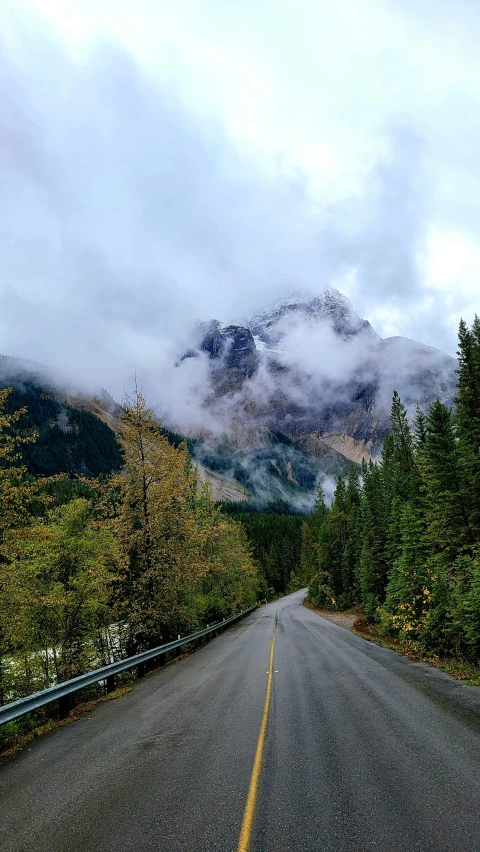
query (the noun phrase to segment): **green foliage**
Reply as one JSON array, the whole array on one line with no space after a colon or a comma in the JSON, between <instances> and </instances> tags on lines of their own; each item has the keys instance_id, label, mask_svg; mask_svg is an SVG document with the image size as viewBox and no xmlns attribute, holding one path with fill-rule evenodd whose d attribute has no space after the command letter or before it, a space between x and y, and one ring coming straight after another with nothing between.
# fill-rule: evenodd
<instances>
[{"instance_id":1,"label":"green foliage","mask_svg":"<svg viewBox=\"0 0 480 852\"><path fill-rule=\"evenodd\" d=\"M458 390L453 412L437 399L425 415L418 408L412 429L405 409L397 393L393 394L390 433L385 437L380 464L363 464L361 484L354 470L349 474L347 484L339 478L332 507L307 518L302 537L302 563L309 572L317 566L308 588L312 603L322 607L339 608L359 604L370 621L379 621L384 632L421 646L429 652L464 657L475 664L480 654L480 321L477 316L471 329L460 322Z\"/></svg>"},{"instance_id":2,"label":"green foliage","mask_svg":"<svg viewBox=\"0 0 480 852\"><path fill-rule=\"evenodd\" d=\"M387 504L382 468L371 463L364 470L361 509L361 541L360 556L358 568L359 584L359 594L356 599L362 606L369 619L374 618L379 605L383 602L388 571L387 550L388 519Z\"/></svg>"},{"instance_id":3,"label":"green foliage","mask_svg":"<svg viewBox=\"0 0 480 852\"><path fill-rule=\"evenodd\" d=\"M317 568L309 587L309 597L316 606L328 609L343 609L354 604L358 589L360 546L360 540L358 536L360 520L360 482L356 468L351 467L346 482L340 477L337 483L333 504L330 510L326 507L323 493L320 487L314 511L308 520L304 531L302 561L308 561L309 567Z\"/></svg>"},{"instance_id":4,"label":"green foliage","mask_svg":"<svg viewBox=\"0 0 480 852\"><path fill-rule=\"evenodd\" d=\"M301 543L303 516L286 514L284 505L275 504L266 511L255 510L238 502L238 504L224 504L223 512L236 518L241 523L252 548L252 554L259 573L261 598L284 594L293 582L297 589L305 585L301 561ZM295 579L292 582L292 573Z\"/></svg>"},{"instance_id":5,"label":"green foliage","mask_svg":"<svg viewBox=\"0 0 480 852\"><path fill-rule=\"evenodd\" d=\"M118 551L116 539L111 528L96 518L94 506L84 498L78 498L47 514L45 520L26 529L13 531L8 538L8 559L3 562L0 572L3 593L0 605L0 619L10 640L10 650L13 654L39 651L50 647L56 680L64 680L79 674L91 665L95 657L95 648L90 641L98 629L108 624L110 588L118 566Z\"/></svg>"},{"instance_id":6,"label":"green foliage","mask_svg":"<svg viewBox=\"0 0 480 852\"><path fill-rule=\"evenodd\" d=\"M480 540L480 502L478 498L480 491L480 328L480 321L477 315L470 331L462 319L460 323L458 355L459 359L458 382L455 413L456 435L458 441L459 473L464 500L469 508L469 522L473 539L477 542Z\"/></svg>"},{"instance_id":7,"label":"green foliage","mask_svg":"<svg viewBox=\"0 0 480 852\"><path fill-rule=\"evenodd\" d=\"M125 406L116 454L124 461L121 474L108 478L34 478L22 461L22 453L33 437L21 434L35 422L26 409L13 411L12 394L0 389L0 704L46 687L117 658L226 617L255 603L261 586L243 524L223 513L212 501L208 485L201 488L185 442L177 442L165 435L139 392ZM43 408L41 416L58 410L33 393L32 400ZM11 729L9 737L23 730L22 724Z\"/></svg>"},{"instance_id":8,"label":"green foliage","mask_svg":"<svg viewBox=\"0 0 480 852\"><path fill-rule=\"evenodd\" d=\"M472 544L474 539L471 523L471 506L468 501L461 475L461 462L457 437L455 433L452 412L438 400L431 405L426 424L426 435L424 443L418 452L418 464L420 471L424 510L426 519L426 538L433 552L441 554L445 564L449 565L464 548Z\"/></svg>"},{"instance_id":9,"label":"green foliage","mask_svg":"<svg viewBox=\"0 0 480 852\"><path fill-rule=\"evenodd\" d=\"M426 547L423 534L423 525L421 515L409 502L401 508L400 528L401 542L400 553L390 571L385 603L379 612L380 620L386 631L396 633L403 638L419 639L423 629L429 608L429 575L426 562Z\"/></svg>"},{"instance_id":10,"label":"green foliage","mask_svg":"<svg viewBox=\"0 0 480 852\"><path fill-rule=\"evenodd\" d=\"M240 525L223 516L212 502L208 485L199 492L197 476L185 443L176 446L167 439L141 394L138 390L125 404L120 439L124 461L122 473L113 480L119 502L114 523L122 556L117 593L118 617L126 623L126 639L129 651L150 647L180 633L190 632L201 624L205 616L209 619L246 607L256 599L258 580L244 533Z\"/></svg>"}]
</instances>

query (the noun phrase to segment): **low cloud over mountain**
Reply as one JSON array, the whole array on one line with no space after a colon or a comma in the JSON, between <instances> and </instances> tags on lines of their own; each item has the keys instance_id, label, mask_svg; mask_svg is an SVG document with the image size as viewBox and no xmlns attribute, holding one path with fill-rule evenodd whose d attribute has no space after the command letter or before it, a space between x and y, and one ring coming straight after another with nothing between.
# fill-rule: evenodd
<instances>
[{"instance_id":1,"label":"low cloud over mountain","mask_svg":"<svg viewBox=\"0 0 480 852\"><path fill-rule=\"evenodd\" d=\"M400 337L382 339L369 324L356 313L348 299L335 290L327 290L322 295L307 299L296 294L247 319L242 326L224 325L218 321L197 327L193 345L177 363L175 379L182 388L189 387L189 411L165 400L167 416L181 429L194 433L228 434L236 442L261 440L262 428L275 429L295 439L314 432L344 434L361 441L373 452L379 446L387 430L391 397L395 388L412 412L417 404L424 408L438 397L450 404L454 395L456 360L434 348Z\"/></svg>"}]
</instances>

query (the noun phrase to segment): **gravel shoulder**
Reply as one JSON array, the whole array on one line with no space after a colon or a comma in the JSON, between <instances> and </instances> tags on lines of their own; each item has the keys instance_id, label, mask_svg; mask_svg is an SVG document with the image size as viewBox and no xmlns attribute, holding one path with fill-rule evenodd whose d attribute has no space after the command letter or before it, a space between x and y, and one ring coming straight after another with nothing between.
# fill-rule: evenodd
<instances>
[{"instance_id":1,"label":"gravel shoulder","mask_svg":"<svg viewBox=\"0 0 480 852\"><path fill-rule=\"evenodd\" d=\"M354 613L337 613L328 611L324 611L317 608L308 603L304 602L304 606L327 620L344 628L352 631L354 625L358 618L358 614Z\"/></svg>"}]
</instances>

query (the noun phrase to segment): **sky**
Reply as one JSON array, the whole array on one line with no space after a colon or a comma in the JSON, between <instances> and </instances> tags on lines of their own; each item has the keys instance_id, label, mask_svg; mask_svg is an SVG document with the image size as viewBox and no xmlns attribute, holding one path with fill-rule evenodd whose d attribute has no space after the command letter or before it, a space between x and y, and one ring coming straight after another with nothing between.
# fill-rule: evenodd
<instances>
[{"instance_id":1,"label":"sky","mask_svg":"<svg viewBox=\"0 0 480 852\"><path fill-rule=\"evenodd\" d=\"M181 354L195 320L219 319L234 323L297 288L317 295L327 287L339 288L382 337L405 335L454 354L459 317L470 322L479 308L480 278L480 7L475 0L339 0L129 0L4 0L0 12L0 298L0 351L33 359L101 383L117 395L136 370L164 371Z\"/></svg>"}]
</instances>

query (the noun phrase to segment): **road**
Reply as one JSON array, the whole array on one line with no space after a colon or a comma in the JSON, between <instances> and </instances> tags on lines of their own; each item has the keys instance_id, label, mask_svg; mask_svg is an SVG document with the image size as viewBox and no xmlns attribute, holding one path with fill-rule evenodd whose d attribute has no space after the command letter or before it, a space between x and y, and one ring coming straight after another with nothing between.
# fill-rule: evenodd
<instances>
[{"instance_id":1,"label":"road","mask_svg":"<svg viewBox=\"0 0 480 852\"><path fill-rule=\"evenodd\" d=\"M301 606L305 593L296 593L259 610L197 652L143 680L126 696L100 705L92 714L35 742L30 748L0 765L0 848L5 852L204 852L237 850L265 700L275 615L278 611L270 707L250 847L253 852L421 852L478 852L480 845L480 690L362 639Z\"/></svg>"}]
</instances>

